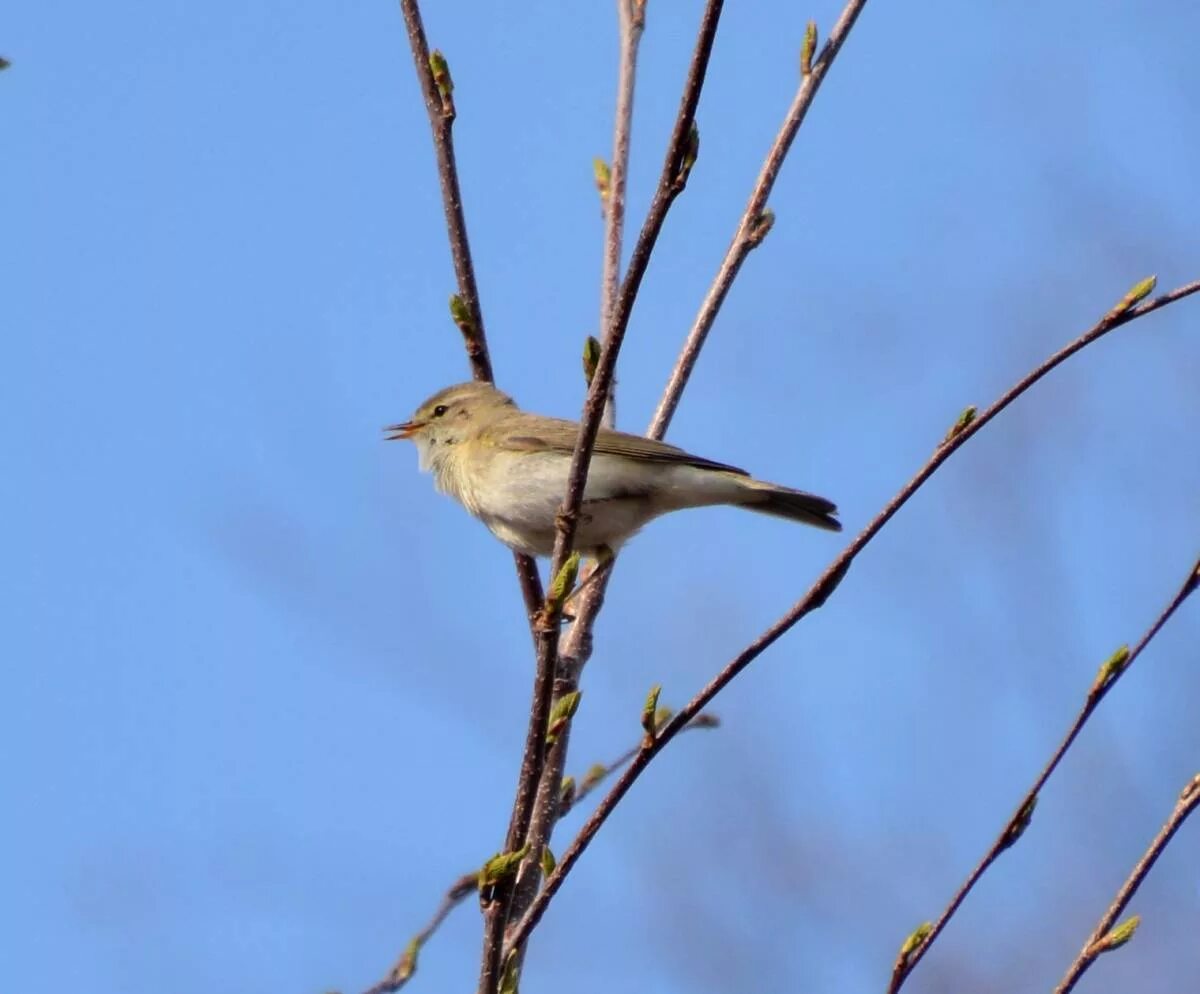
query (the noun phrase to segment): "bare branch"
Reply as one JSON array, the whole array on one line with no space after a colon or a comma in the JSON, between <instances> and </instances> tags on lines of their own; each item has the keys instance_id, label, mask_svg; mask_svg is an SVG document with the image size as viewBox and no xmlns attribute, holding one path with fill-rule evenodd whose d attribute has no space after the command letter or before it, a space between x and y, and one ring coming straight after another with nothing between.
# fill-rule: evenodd
<instances>
[{"instance_id":1,"label":"bare branch","mask_svg":"<svg viewBox=\"0 0 1200 994\"><path fill-rule=\"evenodd\" d=\"M444 57L439 53L431 57L417 0L401 0L400 4L406 25L417 76L423 93L431 128L451 253L459 290L451 305L452 315L461 331L474 378L488 382L494 379L465 221L458 179L452 134L455 112L452 95L453 85ZM532 557L514 553L515 565L527 613L530 618L539 610L543 599L540 580Z\"/></svg>"},{"instance_id":2,"label":"bare branch","mask_svg":"<svg viewBox=\"0 0 1200 994\"><path fill-rule=\"evenodd\" d=\"M620 41L620 49L613 147L605 200L605 233L601 287L600 335L605 343L610 340L613 314L617 304L625 215L626 188L630 153L630 138L638 51L644 28L646 0L617 0ZM611 428L615 422L615 383L609 389L604 421Z\"/></svg>"},{"instance_id":3,"label":"bare branch","mask_svg":"<svg viewBox=\"0 0 1200 994\"><path fill-rule=\"evenodd\" d=\"M1100 955L1122 945L1130 939L1140 920L1137 916L1117 927L1116 922L1174 835L1186 820L1200 805L1200 775L1196 775L1183 790L1170 816L1122 886L1114 900L1055 990L1055 994L1068 994Z\"/></svg>"},{"instance_id":4,"label":"bare branch","mask_svg":"<svg viewBox=\"0 0 1200 994\"><path fill-rule=\"evenodd\" d=\"M537 804L539 785L543 782L547 753L546 734L551 710L555 696L555 654L543 652L548 626L557 629L557 621L540 605L532 616L535 644L538 648L531 706L526 739L513 808L505 842L505 852L515 852L522 848ZM479 988L480 994L489 994L498 989L502 973L501 950L516 881L509 877L495 886L489 901L484 903L484 943ZM568 734L565 729L562 734L564 744Z\"/></svg>"},{"instance_id":5,"label":"bare branch","mask_svg":"<svg viewBox=\"0 0 1200 994\"><path fill-rule=\"evenodd\" d=\"M417 74L422 90L430 122L450 246L461 299L468 321L460 325L475 379L490 382L494 380L465 222L452 136L452 129L456 114L452 96L453 85L446 62L439 52L431 57L417 0L400 0Z\"/></svg>"},{"instance_id":6,"label":"bare branch","mask_svg":"<svg viewBox=\"0 0 1200 994\"><path fill-rule=\"evenodd\" d=\"M563 798L560 817L564 816L598 788L607 778L630 762L642 748L641 740L637 744L627 750L609 764L597 764L590 768L577 782L577 786L568 796ZM718 728L721 720L714 713L702 712L685 727L682 731ZM670 719L672 713L668 711L658 715L657 722L660 726Z\"/></svg>"},{"instance_id":7,"label":"bare branch","mask_svg":"<svg viewBox=\"0 0 1200 994\"><path fill-rule=\"evenodd\" d=\"M1137 287L1093 327L1029 373L977 417L942 441L931 458L839 555L792 608L733 659L671 720L650 745L638 754L573 840L521 921L511 931L510 947L524 941L535 927L564 880L612 811L660 750L722 690L732 679L808 614L822 606L841 581L856 557L910 498L953 453L1033 385L1067 359L1116 328L1200 290L1200 280L1178 288L1151 301L1129 305Z\"/></svg>"},{"instance_id":8,"label":"bare branch","mask_svg":"<svg viewBox=\"0 0 1200 994\"><path fill-rule=\"evenodd\" d=\"M1014 844L1028 825L1041 790L1102 700L1184 602L1200 585L1200 560L1193 566L1170 602L1133 648L1121 647L1101 668L1085 699L1084 704L1056 750L1040 772L991 847L972 871L948 904L938 920L911 948L903 949L894 966L887 994L896 994L910 974L942 932L961 904L982 876L1001 854Z\"/></svg>"},{"instance_id":9,"label":"bare branch","mask_svg":"<svg viewBox=\"0 0 1200 994\"><path fill-rule=\"evenodd\" d=\"M849 0L815 62L811 62L810 71L802 72L800 85L779 131L767 155L731 243L690 330L647 433L652 438L661 439L665 434L713 323L746 257L763 240L773 220L766 204L782 166L803 121L829 69L867 1ZM804 40L810 51L815 39L815 26L810 24Z\"/></svg>"},{"instance_id":10,"label":"bare branch","mask_svg":"<svg viewBox=\"0 0 1200 994\"><path fill-rule=\"evenodd\" d=\"M412 938L391 970L382 980L367 990L364 994L391 994L403 987L416 972L418 955L424 945L440 926L451 911L477 890L478 871L473 871L458 878L447 892L438 908L426 926Z\"/></svg>"}]
</instances>

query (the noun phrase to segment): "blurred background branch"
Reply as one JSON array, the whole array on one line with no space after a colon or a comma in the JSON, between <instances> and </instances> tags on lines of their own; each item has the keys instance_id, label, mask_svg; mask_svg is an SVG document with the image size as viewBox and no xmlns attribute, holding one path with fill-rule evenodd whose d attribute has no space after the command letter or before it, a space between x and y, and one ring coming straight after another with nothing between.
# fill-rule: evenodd
<instances>
[{"instance_id":1,"label":"blurred background branch","mask_svg":"<svg viewBox=\"0 0 1200 994\"><path fill-rule=\"evenodd\" d=\"M1177 831L1200 804L1200 774L1192 779L1182 791L1170 816L1145 853L1135 866L1110 906L1055 990L1055 994L1068 994L1099 956L1121 946L1131 939L1140 922L1140 916L1135 916L1121 925L1116 925L1118 919Z\"/></svg>"}]
</instances>

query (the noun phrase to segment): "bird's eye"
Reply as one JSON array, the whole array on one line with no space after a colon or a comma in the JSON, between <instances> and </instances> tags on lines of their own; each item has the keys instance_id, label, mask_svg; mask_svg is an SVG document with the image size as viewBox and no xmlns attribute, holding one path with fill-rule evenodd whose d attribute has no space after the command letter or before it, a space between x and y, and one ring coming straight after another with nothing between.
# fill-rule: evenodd
<instances>
[{"instance_id":1,"label":"bird's eye","mask_svg":"<svg viewBox=\"0 0 1200 994\"><path fill-rule=\"evenodd\" d=\"M432 416L436 418L442 416L446 413L448 409L446 405L437 405L432 412Z\"/></svg>"}]
</instances>

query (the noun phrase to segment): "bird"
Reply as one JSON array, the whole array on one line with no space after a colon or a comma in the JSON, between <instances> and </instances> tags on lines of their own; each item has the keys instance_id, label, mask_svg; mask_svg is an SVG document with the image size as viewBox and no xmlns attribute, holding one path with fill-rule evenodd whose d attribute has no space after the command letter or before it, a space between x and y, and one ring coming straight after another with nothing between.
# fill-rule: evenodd
<instances>
[{"instance_id":1,"label":"bird","mask_svg":"<svg viewBox=\"0 0 1200 994\"><path fill-rule=\"evenodd\" d=\"M580 427L578 422L533 414L519 409L512 398L488 382L472 381L447 386L422 402L410 420L384 428L386 440L412 440L418 449L420 469L431 472L437 489L456 500L513 551L533 556L551 557L555 541L556 518L566 492L569 469ZM835 504L820 496L756 479L740 468L694 455L671 444L602 427L597 435L576 527L574 549L598 559L608 558L647 523L664 514L692 507L730 505L832 531L841 531Z\"/></svg>"}]
</instances>

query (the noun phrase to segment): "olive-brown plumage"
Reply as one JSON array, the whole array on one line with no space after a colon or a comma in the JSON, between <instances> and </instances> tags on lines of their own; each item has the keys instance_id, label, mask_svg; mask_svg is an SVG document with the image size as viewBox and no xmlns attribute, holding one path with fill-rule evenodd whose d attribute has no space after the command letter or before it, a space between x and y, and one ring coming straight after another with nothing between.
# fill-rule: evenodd
<instances>
[{"instance_id":1,"label":"olive-brown plumage","mask_svg":"<svg viewBox=\"0 0 1200 994\"><path fill-rule=\"evenodd\" d=\"M418 446L421 468L432 471L437 488L458 500L505 544L526 554L550 556L554 543L556 514L565 493L570 462L579 432L578 423L522 412L508 396L487 383L471 382L448 387L423 402L410 421L387 428L389 439L411 439ZM739 468L699 457L664 442L601 428L597 436L581 506L575 545L582 551L614 550L654 517L685 508L728 504L834 531L840 530L835 505L822 497L755 479Z\"/></svg>"}]
</instances>

